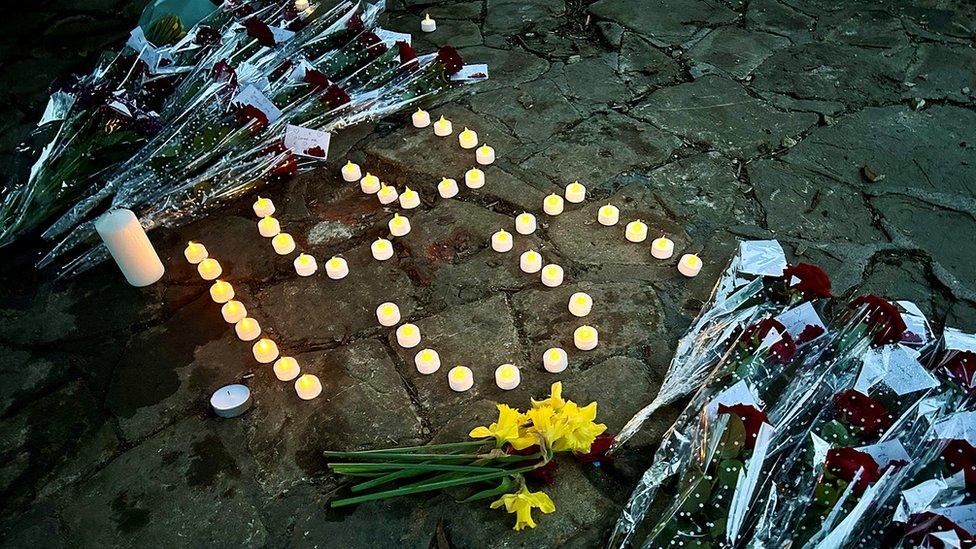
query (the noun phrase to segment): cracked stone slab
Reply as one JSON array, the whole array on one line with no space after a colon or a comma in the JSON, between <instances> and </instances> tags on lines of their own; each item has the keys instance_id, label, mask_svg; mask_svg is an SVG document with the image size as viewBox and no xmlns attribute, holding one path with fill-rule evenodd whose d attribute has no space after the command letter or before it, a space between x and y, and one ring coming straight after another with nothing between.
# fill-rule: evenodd
<instances>
[{"instance_id":1,"label":"cracked stone slab","mask_svg":"<svg viewBox=\"0 0 976 549\"><path fill-rule=\"evenodd\" d=\"M814 37L820 40L867 48L893 48L901 46L909 41L901 18L890 10L882 9L872 9L862 6L855 6L836 13L829 14L819 18Z\"/></svg>"},{"instance_id":2,"label":"cracked stone slab","mask_svg":"<svg viewBox=\"0 0 976 549\"><path fill-rule=\"evenodd\" d=\"M745 20L746 28L768 32L787 37L795 43L805 42L812 39L812 30L815 26L816 20L812 17L792 8L778 0L753 0L748 3Z\"/></svg>"},{"instance_id":3,"label":"cracked stone slab","mask_svg":"<svg viewBox=\"0 0 976 549\"><path fill-rule=\"evenodd\" d=\"M580 109L593 109L627 101L631 94L623 78L618 75L613 63L615 59L607 54L579 59L571 63L555 62L546 76L558 89L561 94L570 101L573 106Z\"/></svg>"},{"instance_id":4,"label":"cracked stone slab","mask_svg":"<svg viewBox=\"0 0 976 549\"><path fill-rule=\"evenodd\" d=\"M680 80L682 71L680 66L670 57L652 45L650 41L631 31L623 32L621 39L620 49L617 59L617 70L634 93L644 93L652 88L673 84Z\"/></svg>"},{"instance_id":5,"label":"cracked stone slab","mask_svg":"<svg viewBox=\"0 0 976 549\"><path fill-rule=\"evenodd\" d=\"M613 21L636 32L646 36L658 45L675 45L688 41L701 26L716 26L731 22L736 18L736 13L719 2L712 0L692 0L680 3L668 2L664 0L600 0L590 5L589 11L597 17Z\"/></svg>"},{"instance_id":6,"label":"cracked stone slab","mask_svg":"<svg viewBox=\"0 0 976 549\"><path fill-rule=\"evenodd\" d=\"M545 143L582 119L583 115L563 94L555 92L556 84L546 76L520 85L517 89L501 88L476 94L466 99L473 111L481 115L498 119L522 142Z\"/></svg>"},{"instance_id":7,"label":"cracked stone slab","mask_svg":"<svg viewBox=\"0 0 976 549\"><path fill-rule=\"evenodd\" d=\"M529 2L518 0L492 0L490 7L486 11L483 26L485 33L506 36L531 31L543 33L554 30L559 24L559 19L566 9L565 3L559 0L537 0Z\"/></svg>"},{"instance_id":8,"label":"cracked stone slab","mask_svg":"<svg viewBox=\"0 0 976 549\"><path fill-rule=\"evenodd\" d=\"M514 86L535 80L549 69L549 62L545 59L519 48L503 48L483 46L472 46L458 49L463 59L469 59L474 62L487 63L490 68L490 80L479 84L479 93L491 89Z\"/></svg>"},{"instance_id":9,"label":"cracked stone slab","mask_svg":"<svg viewBox=\"0 0 976 549\"><path fill-rule=\"evenodd\" d=\"M695 65L701 65L706 73L711 66L738 79L744 79L768 57L776 50L788 46L791 42L786 38L769 33L751 31L731 26L723 26L709 33L692 47L687 53Z\"/></svg>"},{"instance_id":10,"label":"cracked stone slab","mask_svg":"<svg viewBox=\"0 0 976 549\"><path fill-rule=\"evenodd\" d=\"M971 69L976 63L976 51L971 47L924 43L918 46L917 61L910 67L906 76L906 81L913 83L913 87L902 93L906 98L947 99L954 101L972 103L976 97L976 74Z\"/></svg>"}]
</instances>

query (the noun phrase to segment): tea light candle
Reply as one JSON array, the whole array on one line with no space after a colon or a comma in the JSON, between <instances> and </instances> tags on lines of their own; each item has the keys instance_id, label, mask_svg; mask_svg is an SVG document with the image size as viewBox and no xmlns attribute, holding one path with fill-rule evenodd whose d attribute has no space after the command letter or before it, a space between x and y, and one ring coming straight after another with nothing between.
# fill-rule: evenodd
<instances>
[{"instance_id":1,"label":"tea light candle","mask_svg":"<svg viewBox=\"0 0 976 549\"><path fill-rule=\"evenodd\" d=\"M184 256L190 264L198 264L208 257L208 252L204 245L196 242L190 241L184 251Z\"/></svg>"},{"instance_id":2,"label":"tea light candle","mask_svg":"<svg viewBox=\"0 0 976 549\"><path fill-rule=\"evenodd\" d=\"M205 280L216 280L222 273L222 268L218 261L212 258L206 258L199 263L197 267L199 275Z\"/></svg>"},{"instance_id":3,"label":"tea light candle","mask_svg":"<svg viewBox=\"0 0 976 549\"><path fill-rule=\"evenodd\" d=\"M420 205L420 198L419 193L406 186L404 193L399 196L400 206L405 209L413 209Z\"/></svg>"},{"instance_id":4,"label":"tea light candle","mask_svg":"<svg viewBox=\"0 0 976 549\"><path fill-rule=\"evenodd\" d=\"M270 238L275 236L280 233L280 223L274 217L268 216L264 216L258 223L259 232L263 237Z\"/></svg>"},{"instance_id":5,"label":"tea light candle","mask_svg":"<svg viewBox=\"0 0 976 549\"><path fill-rule=\"evenodd\" d=\"M436 30L436 24L435 20L430 17L429 14L425 14L425 18L421 22L421 30L428 33Z\"/></svg>"},{"instance_id":6,"label":"tea light candle","mask_svg":"<svg viewBox=\"0 0 976 549\"><path fill-rule=\"evenodd\" d=\"M317 376L309 374L299 376L295 383L295 389L298 396L303 400L311 400L319 396L322 391L322 385Z\"/></svg>"},{"instance_id":7,"label":"tea light candle","mask_svg":"<svg viewBox=\"0 0 976 549\"><path fill-rule=\"evenodd\" d=\"M586 192L585 186L576 181L568 185L565 190L565 196L566 200L572 203L580 203L585 200Z\"/></svg>"},{"instance_id":8,"label":"tea light candle","mask_svg":"<svg viewBox=\"0 0 976 549\"><path fill-rule=\"evenodd\" d=\"M235 324L247 316L247 312L245 307L240 301L230 300L223 305L221 309L221 313L226 323Z\"/></svg>"},{"instance_id":9,"label":"tea light candle","mask_svg":"<svg viewBox=\"0 0 976 549\"><path fill-rule=\"evenodd\" d=\"M440 137L445 137L449 135L453 132L453 124L442 115L433 125L434 134Z\"/></svg>"},{"instance_id":10,"label":"tea light candle","mask_svg":"<svg viewBox=\"0 0 976 549\"><path fill-rule=\"evenodd\" d=\"M353 182L361 179L362 175L361 169L359 165L347 160L347 163L342 167L341 172L344 181L349 182Z\"/></svg>"},{"instance_id":11,"label":"tea light candle","mask_svg":"<svg viewBox=\"0 0 976 549\"><path fill-rule=\"evenodd\" d=\"M458 138L460 146L464 149L472 149L478 145L478 137L476 132L465 127L463 131L459 133Z\"/></svg>"},{"instance_id":12,"label":"tea light candle","mask_svg":"<svg viewBox=\"0 0 976 549\"><path fill-rule=\"evenodd\" d=\"M680 259L678 263L678 271L683 275L690 278L698 275L702 267L702 262L698 256L694 254L684 254Z\"/></svg>"},{"instance_id":13,"label":"tea light candle","mask_svg":"<svg viewBox=\"0 0 976 549\"><path fill-rule=\"evenodd\" d=\"M465 172L465 183L468 188L473 189L477 189L483 187L485 183L485 174L480 168L471 168Z\"/></svg>"},{"instance_id":14,"label":"tea light candle","mask_svg":"<svg viewBox=\"0 0 976 549\"><path fill-rule=\"evenodd\" d=\"M459 190L456 180L444 177L438 185L438 192L442 198L452 198L458 194Z\"/></svg>"},{"instance_id":15,"label":"tea light candle","mask_svg":"<svg viewBox=\"0 0 976 549\"><path fill-rule=\"evenodd\" d=\"M543 208L545 213L552 216L558 215L562 213L564 209L564 202L563 198L555 194L549 194L544 200Z\"/></svg>"},{"instance_id":16,"label":"tea light candle","mask_svg":"<svg viewBox=\"0 0 976 549\"><path fill-rule=\"evenodd\" d=\"M463 392L469 390L474 384L472 372L470 369L464 366L456 366L449 371L448 376L449 385L452 390L458 392Z\"/></svg>"},{"instance_id":17,"label":"tea light candle","mask_svg":"<svg viewBox=\"0 0 976 549\"><path fill-rule=\"evenodd\" d=\"M668 259L673 256L674 246L674 242L663 236L652 242L651 250L652 256L658 259Z\"/></svg>"},{"instance_id":18,"label":"tea light candle","mask_svg":"<svg viewBox=\"0 0 976 549\"><path fill-rule=\"evenodd\" d=\"M542 269L541 280L544 285L548 287L558 287L563 281L564 273L563 268L555 264L549 264Z\"/></svg>"},{"instance_id":19,"label":"tea light candle","mask_svg":"<svg viewBox=\"0 0 976 549\"><path fill-rule=\"evenodd\" d=\"M494 149L486 144L484 144L476 150L476 160L478 164L483 165L489 165L493 163L495 159L495 153Z\"/></svg>"},{"instance_id":20,"label":"tea light candle","mask_svg":"<svg viewBox=\"0 0 976 549\"><path fill-rule=\"evenodd\" d=\"M305 277L313 275L317 270L317 262L313 256L303 253L294 260L294 265L297 275Z\"/></svg>"},{"instance_id":21,"label":"tea light candle","mask_svg":"<svg viewBox=\"0 0 976 549\"><path fill-rule=\"evenodd\" d=\"M500 389L507 390L515 389L520 384L520 371L514 364L504 364L495 369L495 380L496 384Z\"/></svg>"},{"instance_id":22,"label":"tea light candle","mask_svg":"<svg viewBox=\"0 0 976 549\"><path fill-rule=\"evenodd\" d=\"M293 357L281 357L274 362L273 370L278 380L283 381L290 381L296 378L300 373L300 368L298 363Z\"/></svg>"},{"instance_id":23,"label":"tea light candle","mask_svg":"<svg viewBox=\"0 0 976 549\"><path fill-rule=\"evenodd\" d=\"M394 216L388 223L388 227L391 234L395 237L402 237L409 233L411 229L409 219L398 214L394 214Z\"/></svg>"},{"instance_id":24,"label":"tea light candle","mask_svg":"<svg viewBox=\"0 0 976 549\"><path fill-rule=\"evenodd\" d=\"M261 333L261 329L258 321L250 317L244 317L235 324L235 331L239 339L243 341L251 341L257 338Z\"/></svg>"},{"instance_id":25,"label":"tea light candle","mask_svg":"<svg viewBox=\"0 0 976 549\"><path fill-rule=\"evenodd\" d=\"M393 255L393 248L392 243L388 240L383 238L379 238L371 244L371 251L373 258L382 261L390 259Z\"/></svg>"},{"instance_id":26,"label":"tea light candle","mask_svg":"<svg viewBox=\"0 0 976 549\"><path fill-rule=\"evenodd\" d=\"M309 0L295 0L294 5L296 12L303 12L309 8L310 4Z\"/></svg>"},{"instance_id":27,"label":"tea light candle","mask_svg":"<svg viewBox=\"0 0 976 549\"><path fill-rule=\"evenodd\" d=\"M593 302L591 297L587 293L581 292L575 292L570 298L568 305L569 310L574 316L581 317L587 316L591 311Z\"/></svg>"},{"instance_id":28,"label":"tea light candle","mask_svg":"<svg viewBox=\"0 0 976 549\"><path fill-rule=\"evenodd\" d=\"M520 268L523 272L531 274L538 272L542 269L542 255L532 249L521 254L520 259Z\"/></svg>"},{"instance_id":29,"label":"tea light candle","mask_svg":"<svg viewBox=\"0 0 976 549\"><path fill-rule=\"evenodd\" d=\"M596 329L588 325L582 325L574 331L574 345L580 350L586 351L591 350L597 346L598 342L598 333Z\"/></svg>"},{"instance_id":30,"label":"tea light candle","mask_svg":"<svg viewBox=\"0 0 976 549\"><path fill-rule=\"evenodd\" d=\"M493 234L491 240L491 245L494 251L499 252L507 252L511 250L513 246L513 240L511 234L502 229Z\"/></svg>"},{"instance_id":31,"label":"tea light candle","mask_svg":"<svg viewBox=\"0 0 976 549\"><path fill-rule=\"evenodd\" d=\"M599 209L598 216L598 221L601 225L608 226L612 226L618 223L619 219L619 209L613 205L607 204Z\"/></svg>"},{"instance_id":32,"label":"tea light candle","mask_svg":"<svg viewBox=\"0 0 976 549\"><path fill-rule=\"evenodd\" d=\"M547 350L543 356L543 365L547 372L554 373L559 373L565 370L568 365L568 355L564 349L555 347Z\"/></svg>"},{"instance_id":33,"label":"tea light candle","mask_svg":"<svg viewBox=\"0 0 976 549\"><path fill-rule=\"evenodd\" d=\"M94 224L97 233L129 284L136 287L144 287L156 282L163 276L165 269L139 220L130 209L114 209L98 217Z\"/></svg>"},{"instance_id":34,"label":"tea light candle","mask_svg":"<svg viewBox=\"0 0 976 549\"><path fill-rule=\"evenodd\" d=\"M222 280L218 280L210 287L210 293L212 300L216 303L225 303L233 299L235 293L232 285Z\"/></svg>"},{"instance_id":35,"label":"tea light candle","mask_svg":"<svg viewBox=\"0 0 976 549\"><path fill-rule=\"evenodd\" d=\"M428 112L419 108L412 116L412 122L414 127L419 128L424 128L430 125L431 121L430 116Z\"/></svg>"},{"instance_id":36,"label":"tea light candle","mask_svg":"<svg viewBox=\"0 0 976 549\"><path fill-rule=\"evenodd\" d=\"M276 344L272 339L263 338L253 345L252 350L254 357L259 363L266 364L273 362L279 357L279 350Z\"/></svg>"},{"instance_id":37,"label":"tea light candle","mask_svg":"<svg viewBox=\"0 0 976 549\"><path fill-rule=\"evenodd\" d=\"M398 198L398 192L395 187L383 184L381 186L377 194L380 204L387 205L397 200Z\"/></svg>"},{"instance_id":38,"label":"tea light candle","mask_svg":"<svg viewBox=\"0 0 976 549\"><path fill-rule=\"evenodd\" d=\"M534 215L530 213L524 212L515 217L515 226L517 233L525 235L532 234L536 229L536 219Z\"/></svg>"},{"instance_id":39,"label":"tea light candle","mask_svg":"<svg viewBox=\"0 0 976 549\"><path fill-rule=\"evenodd\" d=\"M375 194L381 189L381 183L378 177L367 172L365 176L360 181L360 186L363 193L368 194Z\"/></svg>"},{"instance_id":40,"label":"tea light candle","mask_svg":"<svg viewBox=\"0 0 976 549\"><path fill-rule=\"evenodd\" d=\"M210 400L211 407L217 416L225 418L230 418L238 416L242 414L250 408L252 402L249 389L245 386L240 384L233 384L222 387L214 392Z\"/></svg>"},{"instance_id":41,"label":"tea light candle","mask_svg":"<svg viewBox=\"0 0 976 549\"><path fill-rule=\"evenodd\" d=\"M329 278L335 280L341 279L348 275L349 271L348 265L345 259L333 256L326 263L326 273Z\"/></svg>"},{"instance_id":42,"label":"tea light candle","mask_svg":"<svg viewBox=\"0 0 976 549\"><path fill-rule=\"evenodd\" d=\"M410 323L405 323L397 328L396 333L397 343L404 348L412 348L417 346L421 340L421 336L419 328L415 325Z\"/></svg>"},{"instance_id":43,"label":"tea light candle","mask_svg":"<svg viewBox=\"0 0 976 549\"><path fill-rule=\"evenodd\" d=\"M377 318L380 324L385 327L390 327L399 323L401 319L401 314L397 305L391 302L387 302L382 304L377 308L376 313Z\"/></svg>"},{"instance_id":44,"label":"tea light candle","mask_svg":"<svg viewBox=\"0 0 976 549\"><path fill-rule=\"evenodd\" d=\"M296 246L294 239L289 233L280 233L272 238L272 245L276 253L280 255L286 255L294 251Z\"/></svg>"},{"instance_id":45,"label":"tea light candle","mask_svg":"<svg viewBox=\"0 0 976 549\"><path fill-rule=\"evenodd\" d=\"M423 349L415 355L415 364L419 373L427 375L435 372L439 369L441 362L438 353L432 349Z\"/></svg>"},{"instance_id":46,"label":"tea light candle","mask_svg":"<svg viewBox=\"0 0 976 549\"><path fill-rule=\"evenodd\" d=\"M642 242L646 240L648 228L646 224L639 220L633 221L627 224L625 231L625 236L628 241L636 243Z\"/></svg>"}]
</instances>

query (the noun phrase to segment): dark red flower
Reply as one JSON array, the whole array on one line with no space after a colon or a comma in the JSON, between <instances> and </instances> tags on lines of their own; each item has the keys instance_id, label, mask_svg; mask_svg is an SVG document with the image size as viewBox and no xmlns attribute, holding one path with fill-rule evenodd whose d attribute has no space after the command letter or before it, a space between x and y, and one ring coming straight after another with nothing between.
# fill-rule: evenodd
<instances>
[{"instance_id":1,"label":"dark red flower","mask_svg":"<svg viewBox=\"0 0 976 549\"><path fill-rule=\"evenodd\" d=\"M555 460L551 460L544 465L528 471L523 475L527 478L543 484L552 484L555 479L555 473L558 466ZM536 445L525 448L521 450L515 450L510 444L506 444L503 449L507 454L512 455L529 456L540 452L540 447ZM538 463L538 458L514 464L515 467L525 467Z\"/></svg>"},{"instance_id":2,"label":"dark red flower","mask_svg":"<svg viewBox=\"0 0 976 549\"><path fill-rule=\"evenodd\" d=\"M793 340L782 323L772 318L766 318L748 327L743 334L743 339L751 349L756 349L771 331L777 332L780 337L778 341L770 346L769 350L770 352L769 358L770 362L782 364L788 362L794 355L796 351L796 346Z\"/></svg>"},{"instance_id":3,"label":"dark red flower","mask_svg":"<svg viewBox=\"0 0 976 549\"><path fill-rule=\"evenodd\" d=\"M412 69L418 65L416 52L414 48L405 41L396 41L395 44L398 50L399 58L401 66L407 66Z\"/></svg>"},{"instance_id":4,"label":"dark red flower","mask_svg":"<svg viewBox=\"0 0 976 549\"><path fill-rule=\"evenodd\" d=\"M865 320L873 333L873 342L877 345L899 342L907 326L897 308L886 300L874 295L863 295L854 300L849 307L862 311Z\"/></svg>"},{"instance_id":5,"label":"dark red flower","mask_svg":"<svg viewBox=\"0 0 976 549\"><path fill-rule=\"evenodd\" d=\"M741 419L745 427L746 433L745 448L750 449L754 448L759 431L763 423L768 423L768 416L761 410L752 405L746 404L737 404L729 406L720 403L718 409L718 414L733 414Z\"/></svg>"},{"instance_id":6,"label":"dark red flower","mask_svg":"<svg viewBox=\"0 0 976 549\"><path fill-rule=\"evenodd\" d=\"M337 86L331 85L327 90L321 99L326 102L330 109L335 109L349 102L351 97L342 89Z\"/></svg>"},{"instance_id":7,"label":"dark red flower","mask_svg":"<svg viewBox=\"0 0 976 549\"><path fill-rule=\"evenodd\" d=\"M219 44L221 40L221 33L214 28L200 25L194 37L194 41L197 45L204 46Z\"/></svg>"},{"instance_id":8,"label":"dark red flower","mask_svg":"<svg viewBox=\"0 0 976 549\"><path fill-rule=\"evenodd\" d=\"M297 171L298 166L296 157L289 151L287 151L285 156L273 167L270 173L271 176L284 177L294 175Z\"/></svg>"},{"instance_id":9,"label":"dark red flower","mask_svg":"<svg viewBox=\"0 0 976 549\"><path fill-rule=\"evenodd\" d=\"M437 60L444 68L446 74L450 76L458 72L463 67L463 60L455 48L448 46L444 46L437 52Z\"/></svg>"},{"instance_id":10,"label":"dark red flower","mask_svg":"<svg viewBox=\"0 0 976 549\"><path fill-rule=\"evenodd\" d=\"M355 12L346 23L346 28L351 30L358 31L364 30L365 26L361 18L360 14L357 12Z\"/></svg>"},{"instance_id":11,"label":"dark red flower","mask_svg":"<svg viewBox=\"0 0 976 549\"><path fill-rule=\"evenodd\" d=\"M307 69L304 76L304 81L311 86L314 90L319 91L328 88L331 84L331 83L324 73L314 69Z\"/></svg>"},{"instance_id":12,"label":"dark red flower","mask_svg":"<svg viewBox=\"0 0 976 549\"><path fill-rule=\"evenodd\" d=\"M972 391L976 390L976 353L969 351L950 350L945 353L937 367L937 371L944 375L954 380L968 390Z\"/></svg>"},{"instance_id":13,"label":"dark red flower","mask_svg":"<svg viewBox=\"0 0 976 549\"><path fill-rule=\"evenodd\" d=\"M801 343L805 343L814 340L825 332L824 327L817 325L807 325L798 336L797 341Z\"/></svg>"},{"instance_id":14,"label":"dark red flower","mask_svg":"<svg viewBox=\"0 0 976 549\"><path fill-rule=\"evenodd\" d=\"M607 463L612 461L612 456L608 454L610 448L615 438L614 435L607 433L602 433L595 438L588 452L584 453L574 453L576 459L583 463Z\"/></svg>"},{"instance_id":15,"label":"dark red flower","mask_svg":"<svg viewBox=\"0 0 976 549\"><path fill-rule=\"evenodd\" d=\"M961 547L971 548L976 546L976 536L946 517L929 511L925 511L911 516L906 526L906 536L911 542L913 547L924 547L932 549L939 548L949 548L939 539L929 534L954 531L961 542Z\"/></svg>"},{"instance_id":16,"label":"dark red flower","mask_svg":"<svg viewBox=\"0 0 976 549\"><path fill-rule=\"evenodd\" d=\"M902 460L893 460L883 468L879 466L871 455L853 448L833 448L828 450L825 465L826 469L834 475L848 482L852 482L860 469L861 473L853 489L855 494L860 494L873 483L877 481L888 468L897 467L908 464Z\"/></svg>"},{"instance_id":17,"label":"dark red flower","mask_svg":"<svg viewBox=\"0 0 976 549\"><path fill-rule=\"evenodd\" d=\"M827 298L831 297L831 281L827 274L819 267L811 264L803 263L799 263L795 265L789 265L784 271L783 276L790 291L795 291L801 293L804 299ZM794 281L794 277L798 280Z\"/></svg>"},{"instance_id":18,"label":"dark red flower","mask_svg":"<svg viewBox=\"0 0 976 549\"><path fill-rule=\"evenodd\" d=\"M244 23L248 36L257 40L262 46L269 47L274 47L276 44L273 33L270 26L256 18L253 17L246 20Z\"/></svg>"},{"instance_id":19,"label":"dark red flower","mask_svg":"<svg viewBox=\"0 0 976 549\"><path fill-rule=\"evenodd\" d=\"M881 433L891 425L891 420L886 409L882 403L856 390L851 389L840 393L835 396L835 407L838 417L848 424L860 427L869 435L876 435Z\"/></svg>"},{"instance_id":20,"label":"dark red flower","mask_svg":"<svg viewBox=\"0 0 976 549\"><path fill-rule=\"evenodd\" d=\"M327 155L321 146L314 146L306 149L303 152L305 155L318 157L323 158Z\"/></svg>"},{"instance_id":21,"label":"dark red flower","mask_svg":"<svg viewBox=\"0 0 976 549\"><path fill-rule=\"evenodd\" d=\"M954 474L960 471L964 472L966 484L970 486L976 486L976 448L963 439L955 439L948 442L942 452L942 456L948 470Z\"/></svg>"},{"instance_id":22,"label":"dark red flower","mask_svg":"<svg viewBox=\"0 0 976 549\"><path fill-rule=\"evenodd\" d=\"M214 64L211 70L211 74L214 80L219 81L225 81L236 80L236 70L225 60L221 60Z\"/></svg>"},{"instance_id":23,"label":"dark red flower","mask_svg":"<svg viewBox=\"0 0 976 549\"><path fill-rule=\"evenodd\" d=\"M372 32L363 32L357 37L357 41L366 51L369 55L375 57L387 51L387 47L379 36Z\"/></svg>"},{"instance_id":24,"label":"dark red flower","mask_svg":"<svg viewBox=\"0 0 976 549\"><path fill-rule=\"evenodd\" d=\"M269 122L267 115L255 106L248 104L238 104L236 111L238 121L243 125L250 124L251 132L255 134L259 133L267 127Z\"/></svg>"}]
</instances>

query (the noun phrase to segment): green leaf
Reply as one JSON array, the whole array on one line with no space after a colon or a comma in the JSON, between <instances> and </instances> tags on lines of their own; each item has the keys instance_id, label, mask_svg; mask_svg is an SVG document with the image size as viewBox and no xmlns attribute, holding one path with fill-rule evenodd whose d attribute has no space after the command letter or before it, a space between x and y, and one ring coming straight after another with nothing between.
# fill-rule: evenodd
<instances>
[{"instance_id":1,"label":"green leaf","mask_svg":"<svg viewBox=\"0 0 976 549\"><path fill-rule=\"evenodd\" d=\"M186 33L182 23L177 15L169 13L162 16L152 23L145 33L147 40L157 46L173 44L183 37Z\"/></svg>"},{"instance_id":2,"label":"green leaf","mask_svg":"<svg viewBox=\"0 0 976 549\"><path fill-rule=\"evenodd\" d=\"M722 434L718 447L718 452L721 457L727 459L739 456L745 444L746 438L746 432L744 424L740 418L734 414L727 414L728 420L726 427Z\"/></svg>"},{"instance_id":3,"label":"green leaf","mask_svg":"<svg viewBox=\"0 0 976 549\"><path fill-rule=\"evenodd\" d=\"M681 510L688 513L697 513L701 512L704 504L708 502L711 492L710 485L702 478L700 478L692 484L687 492L687 497L682 503Z\"/></svg>"}]
</instances>

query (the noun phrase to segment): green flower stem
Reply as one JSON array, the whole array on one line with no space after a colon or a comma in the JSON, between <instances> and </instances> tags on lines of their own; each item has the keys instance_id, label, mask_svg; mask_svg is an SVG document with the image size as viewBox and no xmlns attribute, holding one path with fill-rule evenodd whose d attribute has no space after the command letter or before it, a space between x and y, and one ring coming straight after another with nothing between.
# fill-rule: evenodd
<instances>
[{"instance_id":1,"label":"green flower stem","mask_svg":"<svg viewBox=\"0 0 976 549\"><path fill-rule=\"evenodd\" d=\"M531 471L535 467L524 467L516 469L441 481L437 482L423 482L396 489L332 501L329 505L334 508L407 495L432 491L462 485L477 483Z\"/></svg>"},{"instance_id":2,"label":"green flower stem","mask_svg":"<svg viewBox=\"0 0 976 549\"><path fill-rule=\"evenodd\" d=\"M337 473L344 474L348 471L357 472L382 471L389 469L423 471L442 471L465 472L485 472L502 471L502 468L443 464L422 464L370 463L357 463L353 464L329 464L330 468Z\"/></svg>"},{"instance_id":3,"label":"green flower stem","mask_svg":"<svg viewBox=\"0 0 976 549\"><path fill-rule=\"evenodd\" d=\"M345 452L339 451L326 451L322 453L327 457L351 457L385 453L411 453L420 451L465 448L482 446L486 443L487 439L482 439L478 440L455 443L450 443L404 447L400 447L380 449Z\"/></svg>"},{"instance_id":4,"label":"green flower stem","mask_svg":"<svg viewBox=\"0 0 976 549\"><path fill-rule=\"evenodd\" d=\"M340 457L349 458L356 458L368 460L382 460L386 462L411 461L439 461L474 460L484 457L480 454L420 454L398 453L383 453L381 454L368 454L370 455L354 454Z\"/></svg>"}]
</instances>

